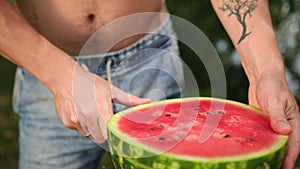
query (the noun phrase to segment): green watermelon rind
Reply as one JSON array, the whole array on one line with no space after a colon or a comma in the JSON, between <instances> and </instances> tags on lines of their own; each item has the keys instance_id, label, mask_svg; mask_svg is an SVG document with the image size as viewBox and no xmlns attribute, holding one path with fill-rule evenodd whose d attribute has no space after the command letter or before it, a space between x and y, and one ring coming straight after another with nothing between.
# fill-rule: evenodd
<instances>
[{"instance_id":1,"label":"green watermelon rind","mask_svg":"<svg viewBox=\"0 0 300 169\"><path fill-rule=\"evenodd\" d=\"M135 159L112 154L112 159L114 164L117 169L280 169L282 164L282 159L284 156L284 150L282 150L271 156L277 156L277 159L265 157L257 159L253 159L245 161L232 162L222 163L207 163L201 162L193 163L186 161L182 161L175 159L168 159L163 161L159 161L155 159L148 159L143 161L139 161ZM155 157L158 158L160 157Z\"/></svg>"},{"instance_id":2,"label":"green watermelon rind","mask_svg":"<svg viewBox=\"0 0 300 169\"><path fill-rule=\"evenodd\" d=\"M288 136L282 135L278 135L277 140L271 147L268 147L268 149L245 155L241 155L228 157L208 158L204 158L188 156L184 155L177 155L169 153L160 154L161 152L155 149L146 146L139 142L135 139L131 137L125 135L117 129L118 118L123 115L131 112L134 110L138 110L143 108L147 108L150 104L141 105L122 111L115 115L109 120L108 125L108 133L109 137L110 149L112 153L125 159L136 159L132 160L140 163L146 163L150 161L151 166L154 160L159 161L158 158L167 159L176 159L176 161L181 161L182 164L185 161L192 163L196 163L208 165L224 163L226 166L230 163L239 163L242 161L249 161L258 159L271 159L270 162L274 163L274 154L279 158L275 160L281 162L284 157L285 149L288 138ZM208 100L219 101L228 103L244 107L260 114L266 116L261 110L256 107L233 101L221 99L214 98L196 97L197 98L174 99L154 102L150 103L152 107L153 106L163 104L178 102L186 102L196 100ZM147 158L138 158L140 157L149 157ZM269 160L262 160L267 161Z\"/></svg>"},{"instance_id":3,"label":"green watermelon rind","mask_svg":"<svg viewBox=\"0 0 300 169\"><path fill-rule=\"evenodd\" d=\"M285 146L275 151L265 155L259 157L246 159L242 160L238 160L234 157L232 157L227 161L213 161L215 160L208 161L204 161L198 160L194 161L190 159L184 159L179 156L170 156L166 154L156 154L145 150L133 144L127 143L127 141L122 141L117 137L110 134L108 139L111 140L115 143L120 143L118 144L110 144L110 151L112 155L113 162L116 168L121 169L126 169L130 168L139 169L137 168L150 169L156 168L163 169L169 169L167 168L176 169L186 168L189 169L218 169L222 168L227 169L280 169L285 153ZM140 156L147 156L146 158L130 157L138 154Z\"/></svg>"},{"instance_id":4,"label":"green watermelon rind","mask_svg":"<svg viewBox=\"0 0 300 169\"><path fill-rule=\"evenodd\" d=\"M280 164L271 164L267 162L263 161L262 162L258 164L259 163L251 161L236 163L216 164L209 164L205 163L193 165L194 166L181 164L175 161L172 162L171 165L164 163L159 164L155 163L151 166L148 166L139 162L134 161L131 159L123 157L122 158L123 163L119 163L118 160L119 160L118 156L114 155L112 157L115 167L118 169L280 169Z\"/></svg>"}]
</instances>

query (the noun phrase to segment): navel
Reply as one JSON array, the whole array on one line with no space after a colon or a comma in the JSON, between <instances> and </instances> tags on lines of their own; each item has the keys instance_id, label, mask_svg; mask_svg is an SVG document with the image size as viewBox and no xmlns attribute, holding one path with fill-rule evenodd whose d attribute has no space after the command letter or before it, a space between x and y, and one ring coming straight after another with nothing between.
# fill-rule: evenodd
<instances>
[{"instance_id":1,"label":"navel","mask_svg":"<svg viewBox=\"0 0 300 169\"><path fill-rule=\"evenodd\" d=\"M89 13L87 17L88 21L93 22L95 18L95 14L91 13L90 14Z\"/></svg>"}]
</instances>

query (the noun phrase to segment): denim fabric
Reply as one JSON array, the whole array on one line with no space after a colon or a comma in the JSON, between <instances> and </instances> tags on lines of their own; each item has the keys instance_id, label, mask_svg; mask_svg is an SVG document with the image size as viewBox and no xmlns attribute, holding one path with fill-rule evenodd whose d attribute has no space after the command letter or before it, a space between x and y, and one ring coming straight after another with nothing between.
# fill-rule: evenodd
<instances>
[{"instance_id":1,"label":"denim fabric","mask_svg":"<svg viewBox=\"0 0 300 169\"><path fill-rule=\"evenodd\" d=\"M57 169L61 168L66 169L84 168L91 169L96 169L102 154L104 150L89 139L85 138L78 132L64 127L57 116L52 95L38 80L22 68L18 68L15 81L13 107L20 117L20 154L19 169L42 169L46 168ZM104 78L107 78L106 63L109 58L114 62L110 65L110 69L112 76L112 83L116 86L125 91L141 97L149 97L155 100L170 98L175 97L180 97L180 91L183 81L183 75L181 62L178 56L178 49L176 40L164 35L175 36L172 27L171 22L169 18L156 30L157 34L149 34L137 42L121 50L103 55L78 57L76 59L79 64L84 68ZM114 104L115 112L119 111L126 108L118 104Z\"/></svg>"}]
</instances>

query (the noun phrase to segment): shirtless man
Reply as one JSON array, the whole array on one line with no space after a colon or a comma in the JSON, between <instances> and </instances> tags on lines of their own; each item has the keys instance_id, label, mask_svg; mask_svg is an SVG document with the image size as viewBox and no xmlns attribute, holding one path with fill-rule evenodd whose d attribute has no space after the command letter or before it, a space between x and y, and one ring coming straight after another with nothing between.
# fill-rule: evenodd
<instances>
[{"instance_id":1,"label":"shirtless man","mask_svg":"<svg viewBox=\"0 0 300 169\"><path fill-rule=\"evenodd\" d=\"M164 0L87 1L83 2L78 0L67 1L49 0L45 1L33 0L17 0L15 9L5 0L0 0L0 54L9 60L20 66L17 71L14 95L14 108L20 115L20 168L96 168L103 150L89 139L81 136L90 136L101 144L106 138L105 131L103 126L93 130L94 124L88 120L79 122L78 116L75 112L73 104L78 106L82 114L89 111L83 106L87 103L76 102L72 94L73 72L77 64L72 56L77 56L88 38L97 30L116 19L130 14L142 12L167 12ZM235 17L228 17L228 12L219 9L227 1L219 0L212 0L212 4L238 51L250 83L249 94L249 103L258 106L270 116L272 128L279 133L291 135L284 164L284 169L292 169L298 156L300 146L299 114L297 105L286 83L284 68L269 14L267 1L263 0L258 1L252 12L252 17L245 22L252 33L239 42L242 29L241 24ZM141 89L132 91L137 97L123 92L122 84L114 83L112 85L101 77L105 77L105 73L98 73L101 68L91 73L78 68L80 78L85 79L82 83L89 83L90 79L96 78L96 93L98 114L105 123L112 114L112 101L126 105L134 105L149 102L149 99L141 99L144 93L149 94L149 89ZM142 50L150 46L144 44L149 44L156 48L162 47L176 53L176 42L162 36L158 38L152 37L157 35L148 35L144 34L125 39L110 50L117 51L116 59L129 59L131 63L123 73L116 81L126 81L126 75L143 70L136 66L133 71L130 67L139 64L130 59L134 56L127 54L137 50L137 46L142 46ZM144 78L146 84L151 84L150 89L160 86L172 98L180 95L174 82L162 78L154 73ZM181 70L176 70L176 62L169 60L165 61L157 53L139 57L147 59L147 64L161 64L176 75L181 75ZM156 31L174 35L169 20L165 19ZM149 18L148 25L143 26L153 26L153 18ZM89 71L88 59L82 59ZM168 65L171 61L175 63L175 67ZM116 57L109 54L105 58ZM82 90L86 90L83 85Z\"/></svg>"}]
</instances>

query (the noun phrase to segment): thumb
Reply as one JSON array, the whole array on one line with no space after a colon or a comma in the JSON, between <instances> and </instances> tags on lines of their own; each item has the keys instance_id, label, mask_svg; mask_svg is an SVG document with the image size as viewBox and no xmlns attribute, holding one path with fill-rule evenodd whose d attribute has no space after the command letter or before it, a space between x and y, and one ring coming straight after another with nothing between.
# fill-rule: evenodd
<instances>
[{"instance_id":1,"label":"thumb","mask_svg":"<svg viewBox=\"0 0 300 169\"><path fill-rule=\"evenodd\" d=\"M288 122L286 118L284 110L282 106L274 106L270 107L269 111L267 111L270 117L271 125L272 129L280 134L290 134L292 130L292 128L290 124Z\"/></svg>"},{"instance_id":2,"label":"thumb","mask_svg":"<svg viewBox=\"0 0 300 169\"><path fill-rule=\"evenodd\" d=\"M121 90L114 86L112 88L112 97L113 101L127 106L135 106L141 104L149 103L151 100L148 98L140 98L131 94L125 92Z\"/></svg>"},{"instance_id":3,"label":"thumb","mask_svg":"<svg viewBox=\"0 0 300 169\"><path fill-rule=\"evenodd\" d=\"M102 144L103 143L107 140L107 123L109 119L112 114L112 113L108 116L104 116L99 114L97 118L96 116L93 120L93 124L92 122L89 127L89 131L92 136L92 140L93 139L98 143Z\"/></svg>"}]
</instances>

